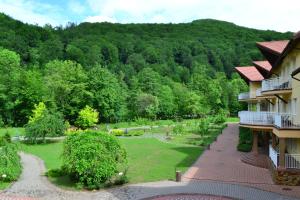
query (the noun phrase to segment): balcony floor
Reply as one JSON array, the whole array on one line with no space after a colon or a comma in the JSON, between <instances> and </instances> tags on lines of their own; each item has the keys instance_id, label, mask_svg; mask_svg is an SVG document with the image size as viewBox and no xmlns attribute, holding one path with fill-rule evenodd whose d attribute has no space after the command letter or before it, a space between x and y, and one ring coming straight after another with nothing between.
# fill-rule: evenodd
<instances>
[{"instance_id":1,"label":"balcony floor","mask_svg":"<svg viewBox=\"0 0 300 200\"><path fill-rule=\"evenodd\" d=\"M273 95L278 94L276 95L284 94L288 94L292 93L292 89L280 89L276 90L264 91L261 92L263 96L264 95Z\"/></svg>"}]
</instances>

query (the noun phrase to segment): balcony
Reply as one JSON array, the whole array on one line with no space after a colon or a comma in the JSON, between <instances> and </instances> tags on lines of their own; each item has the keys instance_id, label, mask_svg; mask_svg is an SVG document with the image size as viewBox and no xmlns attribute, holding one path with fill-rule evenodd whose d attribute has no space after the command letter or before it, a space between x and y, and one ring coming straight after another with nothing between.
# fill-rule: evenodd
<instances>
[{"instance_id":1,"label":"balcony","mask_svg":"<svg viewBox=\"0 0 300 200\"><path fill-rule=\"evenodd\" d=\"M239 114L240 122L241 124L254 125L258 125L269 126L274 124L274 117L275 113L273 112L262 112L244 111L240 111Z\"/></svg>"},{"instance_id":2,"label":"balcony","mask_svg":"<svg viewBox=\"0 0 300 200\"><path fill-rule=\"evenodd\" d=\"M292 81L289 79L280 77L276 77L276 78L267 79L262 81L262 92L277 91L286 91L291 89L292 87Z\"/></svg>"},{"instance_id":3,"label":"balcony","mask_svg":"<svg viewBox=\"0 0 300 200\"><path fill-rule=\"evenodd\" d=\"M299 129L300 128L300 124L296 122L296 115L292 114L282 113L278 114L280 113L276 114L275 113L274 120L274 125L279 128L295 129Z\"/></svg>"},{"instance_id":4,"label":"balcony","mask_svg":"<svg viewBox=\"0 0 300 200\"><path fill-rule=\"evenodd\" d=\"M300 169L300 154L293 154L285 153L285 168L290 169ZM278 150L274 149L271 144L270 146L269 144L269 156L273 164L276 168L279 166L279 154Z\"/></svg>"},{"instance_id":5,"label":"balcony","mask_svg":"<svg viewBox=\"0 0 300 200\"><path fill-rule=\"evenodd\" d=\"M250 99L250 93L248 92L244 92L246 93L240 93L238 96L238 100L241 100L239 101L244 100Z\"/></svg>"},{"instance_id":6,"label":"balcony","mask_svg":"<svg viewBox=\"0 0 300 200\"><path fill-rule=\"evenodd\" d=\"M256 96L258 97L262 96L262 92L261 94L262 90L262 88L260 88L256 90Z\"/></svg>"}]
</instances>

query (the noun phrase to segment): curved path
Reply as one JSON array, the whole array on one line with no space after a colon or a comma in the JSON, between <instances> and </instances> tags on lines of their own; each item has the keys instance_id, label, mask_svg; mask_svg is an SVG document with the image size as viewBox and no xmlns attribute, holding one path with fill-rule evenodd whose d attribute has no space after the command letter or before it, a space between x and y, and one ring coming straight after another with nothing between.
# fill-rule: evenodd
<instances>
[{"instance_id":1,"label":"curved path","mask_svg":"<svg viewBox=\"0 0 300 200\"><path fill-rule=\"evenodd\" d=\"M237 199L260 200L293 200L294 198L285 196L278 194L257 189L252 187L226 183L210 181L197 181L191 180L187 182L178 183L170 181L165 181L127 185L122 187L92 192L82 191L82 192L63 190L51 184L44 175L45 167L42 160L32 155L20 153L23 167L23 171L20 179L9 188L1 193L0 194L0 200L31 200L35 199L46 200L102 200L126 200L141 199L164 195L178 194L178 199L189 199L187 198L180 198L185 194L194 194L215 195Z\"/></svg>"}]
</instances>

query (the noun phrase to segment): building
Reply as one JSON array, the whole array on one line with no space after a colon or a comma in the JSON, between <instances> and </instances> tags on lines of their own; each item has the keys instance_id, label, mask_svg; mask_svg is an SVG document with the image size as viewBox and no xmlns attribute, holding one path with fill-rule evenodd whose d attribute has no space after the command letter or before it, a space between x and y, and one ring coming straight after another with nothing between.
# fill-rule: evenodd
<instances>
[{"instance_id":1,"label":"building","mask_svg":"<svg viewBox=\"0 0 300 200\"><path fill-rule=\"evenodd\" d=\"M254 61L253 66L241 67L236 67L237 71L248 84L250 92L239 94L239 101L244 101L248 103L248 110L239 112L240 126L250 128L253 134L252 156L259 158L262 152L266 152L268 165L273 173L275 182L281 184L296 185L300 185L300 67L300 33L296 33L290 41L282 41L260 42L256 45L266 59L266 61ZM262 147L265 151L259 151L258 144Z\"/></svg>"}]
</instances>

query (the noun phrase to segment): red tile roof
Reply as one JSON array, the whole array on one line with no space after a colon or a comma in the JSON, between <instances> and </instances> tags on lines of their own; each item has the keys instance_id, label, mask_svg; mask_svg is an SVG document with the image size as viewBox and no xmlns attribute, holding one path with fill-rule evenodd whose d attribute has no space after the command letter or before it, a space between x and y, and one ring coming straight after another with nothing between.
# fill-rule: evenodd
<instances>
[{"instance_id":1,"label":"red tile roof","mask_svg":"<svg viewBox=\"0 0 300 200\"><path fill-rule=\"evenodd\" d=\"M270 63L267 61L253 61L253 64L257 67L259 67L269 72L270 70L271 72L272 67Z\"/></svg>"},{"instance_id":2,"label":"red tile roof","mask_svg":"<svg viewBox=\"0 0 300 200\"><path fill-rule=\"evenodd\" d=\"M235 67L235 68L239 74L245 78L250 81L262 81L264 78L261 74L257 69L256 67L252 66L247 66L243 67Z\"/></svg>"},{"instance_id":3,"label":"red tile roof","mask_svg":"<svg viewBox=\"0 0 300 200\"><path fill-rule=\"evenodd\" d=\"M281 54L289 42L289 40L284 40L280 41L276 41L262 42L257 42L257 46L258 45L265 48L270 50L278 54Z\"/></svg>"}]
</instances>

